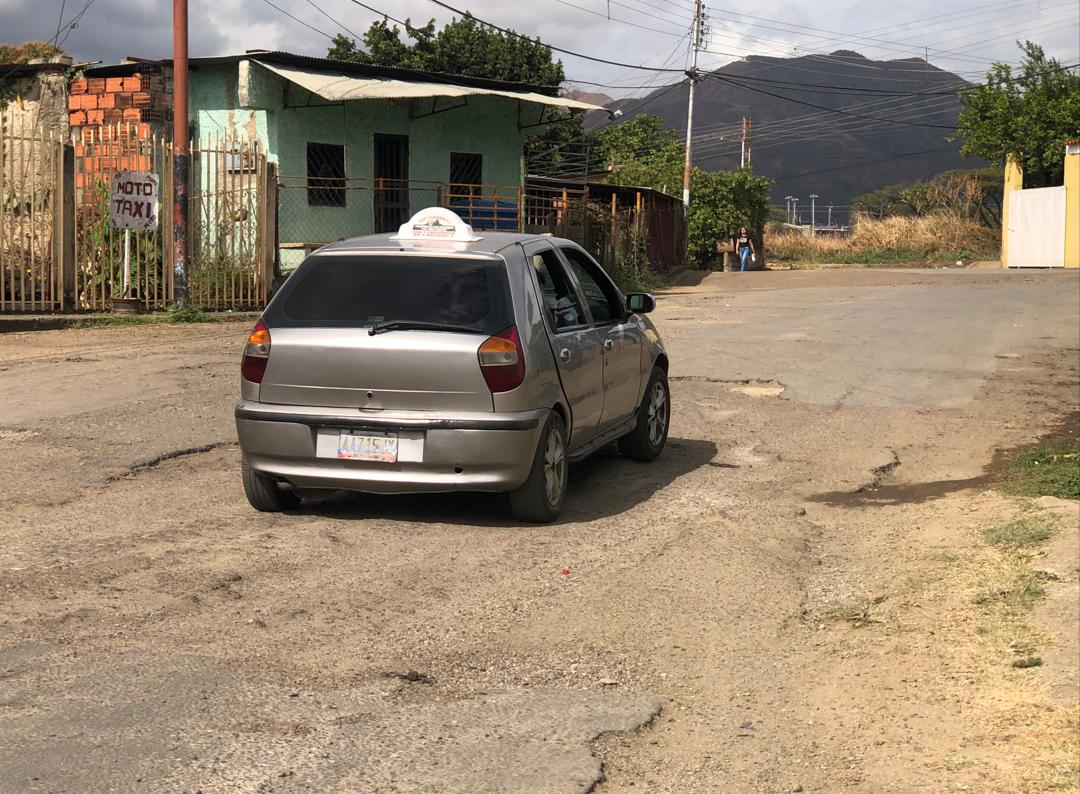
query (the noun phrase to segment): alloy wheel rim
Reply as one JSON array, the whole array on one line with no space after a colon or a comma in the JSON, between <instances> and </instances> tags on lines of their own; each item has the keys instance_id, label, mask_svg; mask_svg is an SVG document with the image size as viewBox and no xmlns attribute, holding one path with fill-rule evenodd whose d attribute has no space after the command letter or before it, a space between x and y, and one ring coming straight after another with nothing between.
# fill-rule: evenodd
<instances>
[{"instance_id":1,"label":"alloy wheel rim","mask_svg":"<svg viewBox=\"0 0 1080 794\"><path fill-rule=\"evenodd\" d=\"M561 434L556 428L551 428L548 434L544 457L545 490L548 503L553 506L558 504L561 499L564 486L565 467L566 465L564 443Z\"/></svg>"},{"instance_id":2,"label":"alloy wheel rim","mask_svg":"<svg viewBox=\"0 0 1080 794\"><path fill-rule=\"evenodd\" d=\"M653 387L650 397L648 412L648 433L649 441L652 446L658 446L664 437L666 431L668 419L668 403L666 389L663 382L657 382Z\"/></svg>"}]
</instances>

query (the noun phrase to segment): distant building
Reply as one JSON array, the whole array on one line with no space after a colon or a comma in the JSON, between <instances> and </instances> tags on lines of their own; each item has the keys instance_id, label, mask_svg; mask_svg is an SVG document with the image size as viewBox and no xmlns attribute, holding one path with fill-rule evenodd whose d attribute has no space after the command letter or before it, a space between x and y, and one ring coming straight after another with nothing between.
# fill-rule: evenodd
<instances>
[{"instance_id":1,"label":"distant building","mask_svg":"<svg viewBox=\"0 0 1080 794\"><path fill-rule=\"evenodd\" d=\"M242 55L192 59L189 100L193 137L200 141L245 140L255 142L277 170L279 246L284 267L297 263L313 248L343 237L394 230L420 208L435 205L449 206L478 228L517 228L524 184L523 147L525 137L540 130L554 107L596 108L592 105L558 97L556 89L262 51Z\"/></svg>"}]
</instances>

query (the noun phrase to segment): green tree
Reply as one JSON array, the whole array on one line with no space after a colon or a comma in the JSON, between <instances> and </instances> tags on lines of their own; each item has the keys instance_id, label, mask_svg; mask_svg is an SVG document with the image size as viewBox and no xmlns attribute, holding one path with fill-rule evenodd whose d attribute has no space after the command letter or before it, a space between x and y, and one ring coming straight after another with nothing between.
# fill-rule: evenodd
<instances>
[{"instance_id":1,"label":"green tree","mask_svg":"<svg viewBox=\"0 0 1080 794\"><path fill-rule=\"evenodd\" d=\"M1072 74L1052 58L1048 58L1041 47L1030 41L1020 46L1025 56L1016 73L1008 64L994 63L987 75L986 82L960 95L961 107L958 120L958 136L963 142L961 150L965 156L977 155L997 163L1010 154L1023 166L1026 186L1035 187L1058 185L1063 181L1064 141L1080 136L1080 75Z\"/></svg>"},{"instance_id":2,"label":"green tree","mask_svg":"<svg viewBox=\"0 0 1080 794\"><path fill-rule=\"evenodd\" d=\"M694 167L691 179L691 203L688 221L688 253L691 260L699 265L705 265L717 256L716 244L727 250L730 238L738 232L744 225L755 239L758 252L763 251L762 237L771 209L769 197L773 182L767 178L757 175L748 167L731 172L708 172Z\"/></svg>"},{"instance_id":3,"label":"green tree","mask_svg":"<svg viewBox=\"0 0 1080 794\"><path fill-rule=\"evenodd\" d=\"M0 43L0 64L22 64L32 59L41 58L48 59L56 55L62 55L66 54L62 49L50 43L39 41L28 41L17 45Z\"/></svg>"},{"instance_id":4,"label":"green tree","mask_svg":"<svg viewBox=\"0 0 1080 794\"><path fill-rule=\"evenodd\" d=\"M672 194L681 191L684 170L685 148L676 131L667 127L658 115L641 114L627 121L606 127L595 134L592 155L598 163L604 163L610 172L608 181L614 184L650 187Z\"/></svg>"},{"instance_id":5,"label":"green tree","mask_svg":"<svg viewBox=\"0 0 1080 794\"><path fill-rule=\"evenodd\" d=\"M1003 172L998 166L976 169L960 169L943 172L928 180L905 185L891 185L855 197L852 201L853 213L881 219L895 216L910 217L945 212L978 220L989 229L1000 228L1003 185Z\"/></svg>"},{"instance_id":6,"label":"green tree","mask_svg":"<svg viewBox=\"0 0 1080 794\"><path fill-rule=\"evenodd\" d=\"M422 27L414 27L409 20L405 20L404 41L401 28L384 20L374 22L362 37L366 53L354 40L343 35L336 36L327 55L332 59L384 65L553 87L559 86L565 77L561 61L553 61L551 48L536 39L530 39L510 32L504 33L480 22L467 14L437 30L434 19Z\"/></svg>"},{"instance_id":7,"label":"green tree","mask_svg":"<svg viewBox=\"0 0 1080 794\"><path fill-rule=\"evenodd\" d=\"M750 167L731 172L709 172L695 167L691 174L691 204L688 222L688 250L691 261L703 266L717 257L717 243L726 248L730 237L742 226L747 226L759 244L770 212L769 192L772 186L771 180L754 174ZM595 151L610 169L609 181L614 184L650 187L675 195L681 192L684 172L685 149L678 132L664 126L661 118L649 114L643 114L620 124L607 127L597 133Z\"/></svg>"}]
</instances>

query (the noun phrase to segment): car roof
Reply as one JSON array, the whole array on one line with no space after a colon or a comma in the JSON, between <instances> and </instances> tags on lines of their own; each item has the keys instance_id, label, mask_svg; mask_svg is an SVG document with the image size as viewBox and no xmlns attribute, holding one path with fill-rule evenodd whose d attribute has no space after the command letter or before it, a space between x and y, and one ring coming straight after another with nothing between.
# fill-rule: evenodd
<instances>
[{"instance_id":1,"label":"car roof","mask_svg":"<svg viewBox=\"0 0 1080 794\"><path fill-rule=\"evenodd\" d=\"M405 240L396 239L396 234L391 233L371 235L344 239L320 248L316 253L342 253L381 251L398 253L420 251L431 253L445 247L446 253L463 254L496 254L511 246L539 241L545 241L557 244L573 244L572 241L543 234L477 231L478 239L472 242L450 241L445 242Z\"/></svg>"}]
</instances>

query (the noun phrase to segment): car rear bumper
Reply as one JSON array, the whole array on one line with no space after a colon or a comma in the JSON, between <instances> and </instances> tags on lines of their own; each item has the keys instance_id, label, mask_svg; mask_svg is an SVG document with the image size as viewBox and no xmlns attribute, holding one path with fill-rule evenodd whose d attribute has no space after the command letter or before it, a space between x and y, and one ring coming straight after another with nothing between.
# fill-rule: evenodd
<instances>
[{"instance_id":1,"label":"car rear bumper","mask_svg":"<svg viewBox=\"0 0 1080 794\"><path fill-rule=\"evenodd\" d=\"M417 411L373 412L313 408L242 402L235 408L236 424L241 448L253 469L299 487L339 489L386 493L445 491L506 491L519 487L528 476L543 425L547 417L548 409L509 413L460 413L440 415ZM422 454L419 460L379 463L316 456L318 434L329 429L398 431L422 438Z\"/></svg>"}]
</instances>

